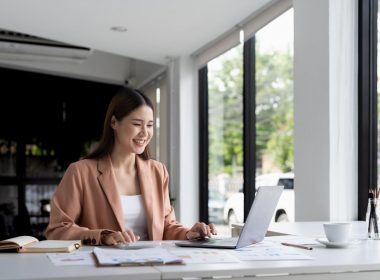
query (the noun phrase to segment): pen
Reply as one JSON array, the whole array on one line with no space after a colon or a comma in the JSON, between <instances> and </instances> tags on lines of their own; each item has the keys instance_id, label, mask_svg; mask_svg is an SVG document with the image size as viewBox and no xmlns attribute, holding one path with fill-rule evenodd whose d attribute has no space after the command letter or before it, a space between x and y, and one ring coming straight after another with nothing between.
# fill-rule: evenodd
<instances>
[{"instance_id":1,"label":"pen","mask_svg":"<svg viewBox=\"0 0 380 280\"><path fill-rule=\"evenodd\" d=\"M299 248L308 250L312 250L313 249L312 247L308 247L303 245L296 244L286 243L281 243L282 245L287 246Z\"/></svg>"}]
</instances>

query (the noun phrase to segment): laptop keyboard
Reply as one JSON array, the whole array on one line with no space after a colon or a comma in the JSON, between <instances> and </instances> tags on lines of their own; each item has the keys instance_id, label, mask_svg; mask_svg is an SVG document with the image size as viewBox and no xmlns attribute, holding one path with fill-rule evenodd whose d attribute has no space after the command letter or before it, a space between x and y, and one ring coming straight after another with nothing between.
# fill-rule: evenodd
<instances>
[{"instance_id":1,"label":"laptop keyboard","mask_svg":"<svg viewBox=\"0 0 380 280\"><path fill-rule=\"evenodd\" d=\"M192 240L190 241L195 243L202 244L208 244L217 242L218 243L235 243L237 242L237 238L236 237L226 238L217 238L213 237L211 238L208 237L200 239Z\"/></svg>"}]
</instances>

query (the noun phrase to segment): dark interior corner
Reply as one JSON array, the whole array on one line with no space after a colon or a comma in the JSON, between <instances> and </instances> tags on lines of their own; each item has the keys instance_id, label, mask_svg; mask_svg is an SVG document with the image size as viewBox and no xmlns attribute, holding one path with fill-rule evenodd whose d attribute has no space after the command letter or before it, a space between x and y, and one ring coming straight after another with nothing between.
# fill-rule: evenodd
<instances>
[{"instance_id":1,"label":"dark interior corner","mask_svg":"<svg viewBox=\"0 0 380 280\"><path fill-rule=\"evenodd\" d=\"M109 101L120 86L108 84L23 71L0 68L0 73L2 84L0 91L1 100L0 105L0 240L9 237L19 235L33 235L41 239L48 220L50 208L49 200L68 165L84 156L99 138L102 130L104 118Z\"/></svg>"}]
</instances>

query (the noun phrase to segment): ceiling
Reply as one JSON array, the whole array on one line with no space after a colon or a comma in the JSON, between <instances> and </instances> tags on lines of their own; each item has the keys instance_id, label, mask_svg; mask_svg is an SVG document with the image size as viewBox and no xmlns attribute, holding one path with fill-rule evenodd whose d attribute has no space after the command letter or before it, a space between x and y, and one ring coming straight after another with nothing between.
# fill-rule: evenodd
<instances>
[{"instance_id":1,"label":"ceiling","mask_svg":"<svg viewBox=\"0 0 380 280\"><path fill-rule=\"evenodd\" d=\"M62 0L35 0L31 1L19 0L0 0L0 29L5 29L72 44L88 47L100 51L119 55L154 63L165 64L168 57L190 55L213 41L236 28L238 24L246 20L256 11L272 1L268 0ZM124 32L112 31L111 27L124 27L128 30Z\"/></svg>"}]
</instances>

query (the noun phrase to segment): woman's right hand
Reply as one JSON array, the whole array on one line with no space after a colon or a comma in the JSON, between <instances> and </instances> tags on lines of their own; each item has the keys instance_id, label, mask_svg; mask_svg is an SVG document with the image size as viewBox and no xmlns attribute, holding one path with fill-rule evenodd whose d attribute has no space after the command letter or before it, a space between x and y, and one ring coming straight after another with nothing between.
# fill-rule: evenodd
<instances>
[{"instance_id":1,"label":"woman's right hand","mask_svg":"<svg viewBox=\"0 0 380 280\"><path fill-rule=\"evenodd\" d=\"M139 235L135 235L132 230L128 230L124 232L116 231L118 232L110 232L102 233L101 236L101 244L104 245L111 245L124 244L133 243L139 240L140 236Z\"/></svg>"},{"instance_id":2,"label":"woman's right hand","mask_svg":"<svg viewBox=\"0 0 380 280\"><path fill-rule=\"evenodd\" d=\"M210 237L213 235L217 235L217 231L215 225L211 223L211 224L208 225L202 222L197 222L199 223L195 223L194 225L186 234L187 239L191 240L196 239L203 239L206 237Z\"/></svg>"}]
</instances>

